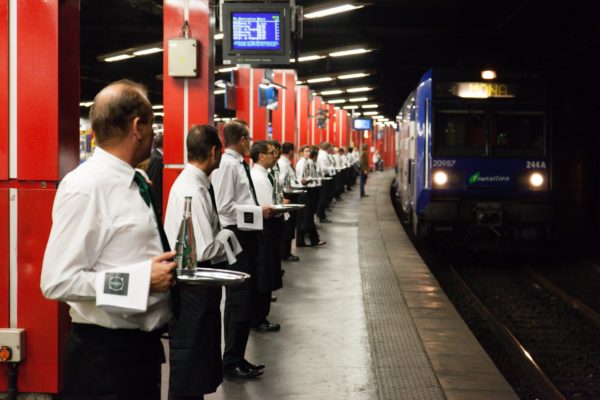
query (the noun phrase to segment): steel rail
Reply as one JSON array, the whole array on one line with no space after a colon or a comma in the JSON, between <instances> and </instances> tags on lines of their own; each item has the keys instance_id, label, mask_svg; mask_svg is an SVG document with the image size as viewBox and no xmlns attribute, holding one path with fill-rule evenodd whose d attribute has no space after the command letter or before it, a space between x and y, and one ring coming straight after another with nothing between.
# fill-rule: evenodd
<instances>
[{"instance_id":1,"label":"steel rail","mask_svg":"<svg viewBox=\"0 0 600 400\"><path fill-rule=\"evenodd\" d=\"M551 282L551 281L532 269L526 268L527 273L531 276L534 281L553 295L566 303L591 322L595 324L600 329L600 315L592 309Z\"/></svg>"},{"instance_id":2,"label":"steel rail","mask_svg":"<svg viewBox=\"0 0 600 400\"><path fill-rule=\"evenodd\" d=\"M537 385L536 389L540 391L547 399L566 400L565 396L561 393L546 375L531 355L506 326L496 319L488 309L454 268L450 265L450 270L461 289L470 299L481 316L489 325L496 337L503 343L504 347L516 357L518 362L522 365L523 369Z\"/></svg>"}]
</instances>

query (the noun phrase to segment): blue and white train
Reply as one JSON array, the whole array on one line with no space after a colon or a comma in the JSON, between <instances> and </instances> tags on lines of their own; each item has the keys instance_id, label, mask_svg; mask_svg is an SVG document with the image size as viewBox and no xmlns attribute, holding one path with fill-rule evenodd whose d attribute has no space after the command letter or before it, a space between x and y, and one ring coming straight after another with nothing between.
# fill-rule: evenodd
<instances>
[{"instance_id":1,"label":"blue and white train","mask_svg":"<svg viewBox=\"0 0 600 400\"><path fill-rule=\"evenodd\" d=\"M550 204L551 180L550 137L550 121L547 113L545 86L538 80L522 74L500 74L493 80L483 80L479 71L473 74L462 71L432 69L424 74L417 87L406 100L397 117L398 128L396 193L403 212L417 237L426 237L435 232L449 232L454 239L465 240L474 233L490 233L494 236L521 239L544 237L549 231L553 218L553 209Z\"/></svg>"}]
</instances>

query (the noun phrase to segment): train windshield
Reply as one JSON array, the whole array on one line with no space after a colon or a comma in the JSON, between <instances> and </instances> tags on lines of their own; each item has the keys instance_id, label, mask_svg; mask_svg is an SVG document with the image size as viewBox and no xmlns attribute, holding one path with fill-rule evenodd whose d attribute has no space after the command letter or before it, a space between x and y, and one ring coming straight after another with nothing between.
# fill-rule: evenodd
<instances>
[{"instance_id":1,"label":"train windshield","mask_svg":"<svg viewBox=\"0 0 600 400\"><path fill-rule=\"evenodd\" d=\"M543 113L527 112L495 112L490 125L491 135L491 149L492 155L500 157L544 157L544 119Z\"/></svg>"},{"instance_id":2,"label":"train windshield","mask_svg":"<svg viewBox=\"0 0 600 400\"><path fill-rule=\"evenodd\" d=\"M483 156L486 152L486 140L485 115L482 110L435 110L434 136L433 141L435 156Z\"/></svg>"}]
</instances>

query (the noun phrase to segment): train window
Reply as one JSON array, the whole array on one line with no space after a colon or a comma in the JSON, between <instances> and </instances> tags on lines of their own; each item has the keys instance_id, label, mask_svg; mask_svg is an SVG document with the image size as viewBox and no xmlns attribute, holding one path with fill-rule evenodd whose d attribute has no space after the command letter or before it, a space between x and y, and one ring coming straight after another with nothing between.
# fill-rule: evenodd
<instances>
[{"instance_id":1,"label":"train window","mask_svg":"<svg viewBox=\"0 0 600 400\"><path fill-rule=\"evenodd\" d=\"M433 142L435 156L483 156L486 152L486 136L484 112L479 110L435 110L434 135Z\"/></svg>"},{"instance_id":2,"label":"train window","mask_svg":"<svg viewBox=\"0 0 600 400\"><path fill-rule=\"evenodd\" d=\"M496 112L491 122L491 151L494 156L505 157L544 157L544 117L543 113L528 112Z\"/></svg>"}]
</instances>

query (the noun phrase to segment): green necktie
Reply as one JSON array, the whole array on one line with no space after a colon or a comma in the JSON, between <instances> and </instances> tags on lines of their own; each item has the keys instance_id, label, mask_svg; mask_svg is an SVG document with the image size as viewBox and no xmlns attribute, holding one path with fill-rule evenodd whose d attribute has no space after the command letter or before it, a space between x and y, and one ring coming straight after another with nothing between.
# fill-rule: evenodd
<instances>
[{"instance_id":1,"label":"green necktie","mask_svg":"<svg viewBox=\"0 0 600 400\"><path fill-rule=\"evenodd\" d=\"M147 205L150 207L152 203L152 199L149 185L148 184L142 174L138 171L135 172L134 180L138 186L139 192L141 196Z\"/></svg>"}]
</instances>

